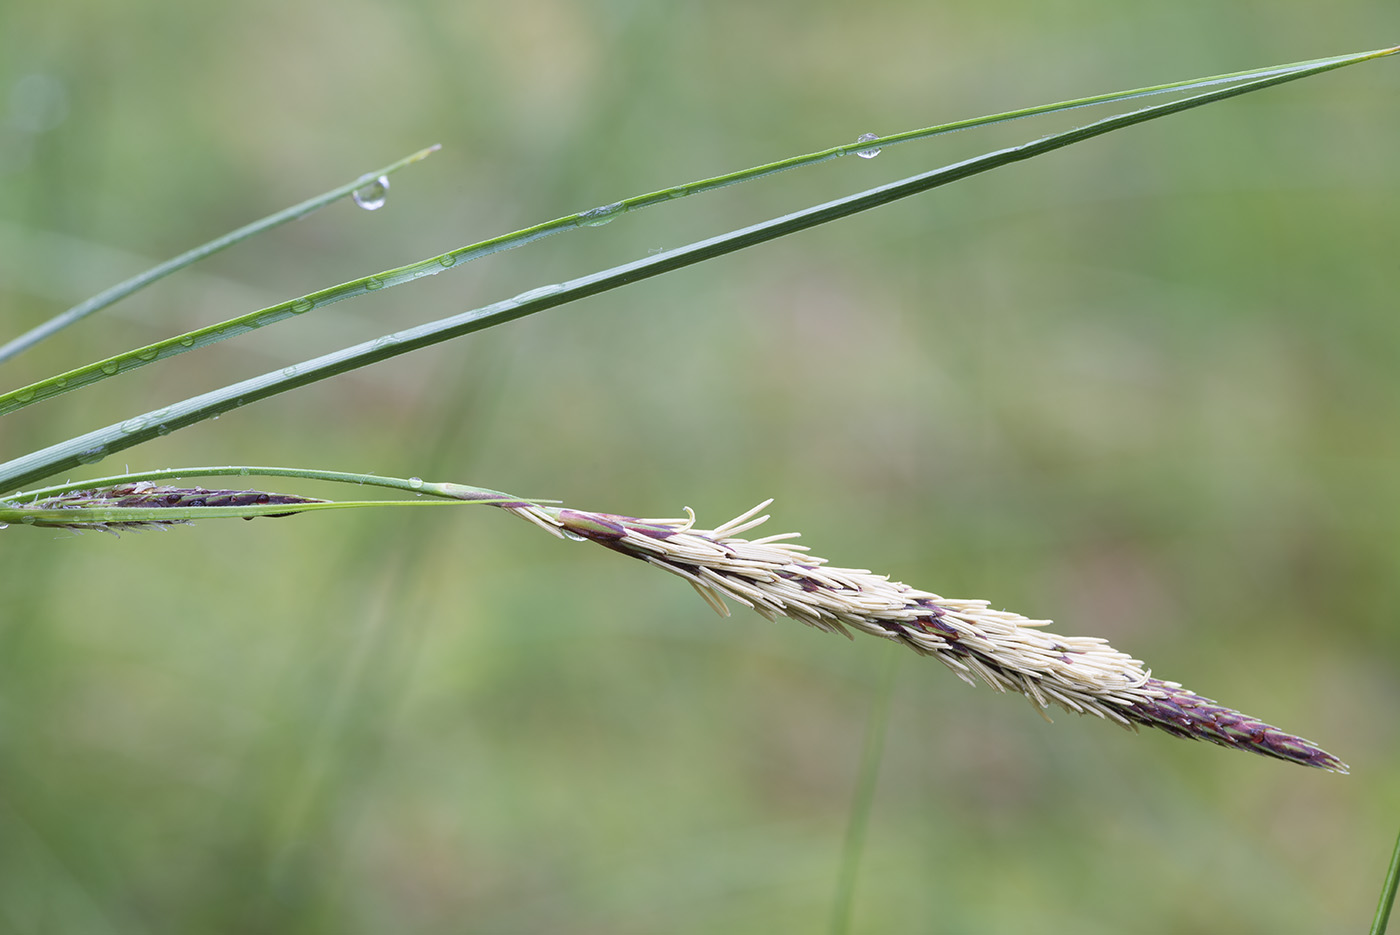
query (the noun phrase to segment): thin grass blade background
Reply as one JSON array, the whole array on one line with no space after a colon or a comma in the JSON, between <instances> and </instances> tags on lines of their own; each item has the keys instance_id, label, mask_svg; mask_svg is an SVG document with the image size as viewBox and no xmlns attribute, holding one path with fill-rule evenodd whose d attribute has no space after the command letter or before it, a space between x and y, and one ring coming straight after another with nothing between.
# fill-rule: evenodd
<instances>
[{"instance_id":1,"label":"thin grass blade background","mask_svg":"<svg viewBox=\"0 0 1400 935\"><path fill-rule=\"evenodd\" d=\"M893 207L241 411L128 453L133 470L191 462L292 463L459 480L639 515L731 514L776 495L775 517L834 559L1053 619L1067 632L1102 635L1174 680L1316 739L1353 765L1344 779L1066 717L1047 727L1021 703L964 687L936 665L902 664L851 931L1363 931L1395 823L1400 574L1400 320L1395 316L1400 70L1384 61L1138 128ZM411 511L383 516L326 515L133 535L0 537L0 926L20 931L462 931L810 931L826 922L881 650L742 615L718 621L678 583L572 544L545 541L492 512ZM112 248L157 260L409 150L441 140L444 152L397 179L381 212L338 206L222 255L89 321L6 367L6 385L562 212L850 138L1082 94L1379 46L1400 34L1393 4L1353 2L1322 9L1143 9L1080 1L961 9L886 2L843 7L581 3L128 10L0 10L3 205L0 316L14 334L134 271ZM820 167L556 239L125 379L0 422L5 456L309 354L571 276L1040 133L1017 124Z\"/></svg>"}]
</instances>

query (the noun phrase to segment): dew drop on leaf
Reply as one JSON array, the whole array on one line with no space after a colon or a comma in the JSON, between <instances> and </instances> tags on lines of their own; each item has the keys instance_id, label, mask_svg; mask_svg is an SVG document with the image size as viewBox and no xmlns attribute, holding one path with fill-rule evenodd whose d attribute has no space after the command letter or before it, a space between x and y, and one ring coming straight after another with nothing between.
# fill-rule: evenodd
<instances>
[{"instance_id":1,"label":"dew drop on leaf","mask_svg":"<svg viewBox=\"0 0 1400 935\"><path fill-rule=\"evenodd\" d=\"M579 226L597 227L605 225L613 220L626 210L622 203L618 202L593 208L578 215L578 222Z\"/></svg>"},{"instance_id":2,"label":"dew drop on leaf","mask_svg":"<svg viewBox=\"0 0 1400 935\"><path fill-rule=\"evenodd\" d=\"M390 182L386 175L379 178L367 185L355 190L352 195L353 199L358 206L365 210L372 211L377 210L385 205Z\"/></svg>"},{"instance_id":3,"label":"dew drop on leaf","mask_svg":"<svg viewBox=\"0 0 1400 935\"><path fill-rule=\"evenodd\" d=\"M869 159L876 157L882 151L878 148L861 150L856 153L860 158ZM878 138L877 134L868 132L858 136L856 142L867 142Z\"/></svg>"}]
</instances>

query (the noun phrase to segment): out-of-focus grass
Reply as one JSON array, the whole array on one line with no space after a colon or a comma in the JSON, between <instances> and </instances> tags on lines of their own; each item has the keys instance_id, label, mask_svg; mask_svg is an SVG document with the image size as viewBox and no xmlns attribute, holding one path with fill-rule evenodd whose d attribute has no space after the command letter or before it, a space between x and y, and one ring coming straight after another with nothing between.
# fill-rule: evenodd
<instances>
[{"instance_id":1,"label":"out-of-focus grass","mask_svg":"<svg viewBox=\"0 0 1400 935\"><path fill-rule=\"evenodd\" d=\"M714 522L774 494L777 527L802 529L819 553L955 596L980 596L1140 654L1159 674L1315 739L1353 764L1345 779L1063 716L1048 728L1021 702L966 688L933 663L904 662L855 911L855 931L1298 932L1362 929L1399 811L1395 605L1400 601L1400 320L1394 315L1399 71L1385 61L1134 130L780 243L553 312L186 430L129 454L133 469L194 462L291 463L459 480L621 513L673 515L686 503ZM112 538L9 530L0 545L0 930L37 931L808 932L825 924L880 649L741 614L719 621L681 584L582 544L560 543L486 509L383 517L307 516ZM445 152L400 178L382 212L335 209L213 259L200 272L229 289L165 283L11 365L8 386L221 316L617 197L847 139L1045 100L1380 45L1400 22L1392 5L1139 9L1085 1L1055 5L661 5L562 3L107 8L32 4L0 8L1 220L32 244L63 233L65 270L43 277L0 256L0 309L14 334L102 286L85 278L109 245L158 259L414 147L441 140ZM571 235L322 314L6 418L0 441L11 454L243 375L1020 138L1015 126L837 163ZM63 121L39 134L16 130L17 86L37 73L63 89Z\"/></svg>"}]
</instances>

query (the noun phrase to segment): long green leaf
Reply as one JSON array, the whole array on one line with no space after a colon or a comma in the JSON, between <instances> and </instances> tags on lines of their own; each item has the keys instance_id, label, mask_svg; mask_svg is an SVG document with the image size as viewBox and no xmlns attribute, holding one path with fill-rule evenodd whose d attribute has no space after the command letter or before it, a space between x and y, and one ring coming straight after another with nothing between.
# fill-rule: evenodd
<instances>
[{"instance_id":1,"label":"long green leaf","mask_svg":"<svg viewBox=\"0 0 1400 935\"><path fill-rule=\"evenodd\" d=\"M380 178L421 160L441 148L435 145L405 157L388 166L362 175L356 179L320 195L251 223L192 249L107 289L52 318L0 347L0 364L80 320L173 273L264 231L305 216L335 201Z\"/></svg>"},{"instance_id":2,"label":"long green leaf","mask_svg":"<svg viewBox=\"0 0 1400 935\"><path fill-rule=\"evenodd\" d=\"M1110 117L1079 128L987 154L705 240L563 283L543 286L513 298L373 340L215 390L88 433L0 465L0 490L16 487L83 464L93 464L118 451L246 405L345 372L482 329L823 224L997 168L1039 156L1088 139L1154 119L1400 51L1394 48L1327 60L1321 64Z\"/></svg>"},{"instance_id":3,"label":"long green leaf","mask_svg":"<svg viewBox=\"0 0 1400 935\"><path fill-rule=\"evenodd\" d=\"M876 149L972 128L1081 108L1171 92L1196 90L1221 84L1304 72L1313 74L1386 53L1364 53L1360 55L1341 56L1117 92L1000 113L833 147L825 150L645 194L556 219L406 265L343 283L92 363L0 395L0 415L137 368L234 337L337 302L437 274L479 258L534 242L557 232L601 224L616 216L797 168L813 165L858 151Z\"/></svg>"}]
</instances>

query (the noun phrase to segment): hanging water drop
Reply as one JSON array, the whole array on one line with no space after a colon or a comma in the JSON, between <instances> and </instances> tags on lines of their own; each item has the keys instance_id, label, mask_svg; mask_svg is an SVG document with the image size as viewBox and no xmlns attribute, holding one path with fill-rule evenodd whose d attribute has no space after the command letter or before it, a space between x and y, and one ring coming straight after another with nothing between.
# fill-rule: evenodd
<instances>
[{"instance_id":1,"label":"hanging water drop","mask_svg":"<svg viewBox=\"0 0 1400 935\"><path fill-rule=\"evenodd\" d=\"M27 388L15 392L12 397L17 401L23 403L27 403L33 400L35 396L35 390L31 388Z\"/></svg>"},{"instance_id":2,"label":"hanging water drop","mask_svg":"<svg viewBox=\"0 0 1400 935\"><path fill-rule=\"evenodd\" d=\"M113 375L117 373L119 365L116 361L109 360L99 365L102 372L108 375Z\"/></svg>"},{"instance_id":3,"label":"hanging water drop","mask_svg":"<svg viewBox=\"0 0 1400 935\"><path fill-rule=\"evenodd\" d=\"M83 464L93 464L99 462L106 456L107 452L105 446L99 445L81 452L76 455L76 459Z\"/></svg>"},{"instance_id":4,"label":"hanging water drop","mask_svg":"<svg viewBox=\"0 0 1400 935\"><path fill-rule=\"evenodd\" d=\"M444 268L450 268L455 264L456 260L455 255L450 253L441 255L437 259L437 263Z\"/></svg>"},{"instance_id":5,"label":"hanging water drop","mask_svg":"<svg viewBox=\"0 0 1400 935\"><path fill-rule=\"evenodd\" d=\"M291 311L296 314L300 314L312 309L314 305L313 301L308 298L302 298L293 302L290 307Z\"/></svg>"},{"instance_id":6,"label":"hanging water drop","mask_svg":"<svg viewBox=\"0 0 1400 935\"><path fill-rule=\"evenodd\" d=\"M565 538L575 541L587 541L587 537L584 536L567 528L563 528L560 530Z\"/></svg>"},{"instance_id":7,"label":"hanging water drop","mask_svg":"<svg viewBox=\"0 0 1400 935\"><path fill-rule=\"evenodd\" d=\"M600 206L581 213L578 217L578 223L583 226L595 227L602 226L610 222L625 210L624 206L619 202Z\"/></svg>"},{"instance_id":8,"label":"hanging water drop","mask_svg":"<svg viewBox=\"0 0 1400 935\"><path fill-rule=\"evenodd\" d=\"M869 159L876 157L882 151L878 148L872 149L860 150L856 153L860 158ZM856 142L868 142L879 138L877 134L867 132L858 136Z\"/></svg>"},{"instance_id":9,"label":"hanging water drop","mask_svg":"<svg viewBox=\"0 0 1400 935\"><path fill-rule=\"evenodd\" d=\"M408 485L415 490L423 488L424 482L420 477L415 476L408 479Z\"/></svg>"},{"instance_id":10,"label":"hanging water drop","mask_svg":"<svg viewBox=\"0 0 1400 935\"><path fill-rule=\"evenodd\" d=\"M365 210L372 211L377 210L385 204L390 183L386 175L379 178L367 185L355 190L352 195L353 199L358 206Z\"/></svg>"},{"instance_id":11,"label":"hanging water drop","mask_svg":"<svg viewBox=\"0 0 1400 935\"><path fill-rule=\"evenodd\" d=\"M191 336L187 335L179 338L179 343L182 347L189 348L194 346L195 342L195 338Z\"/></svg>"},{"instance_id":12,"label":"hanging water drop","mask_svg":"<svg viewBox=\"0 0 1400 935\"><path fill-rule=\"evenodd\" d=\"M152 361L156 359L159 353L159 349L155 347L148 347L137 352L136 357L143 361Z\"/></svg>"},{"instance_id":13,"label":"hanging water drop","mask_svg":"<svg viewBox=\"0 0 1400 935\"><path fill-rule=\"evenodd\" d=\"M557 294L563 290L562 284L548 284L534 289L523 292L514 297L511 301L517 303L523 303Z\"/></svg>"}]
</instances>

